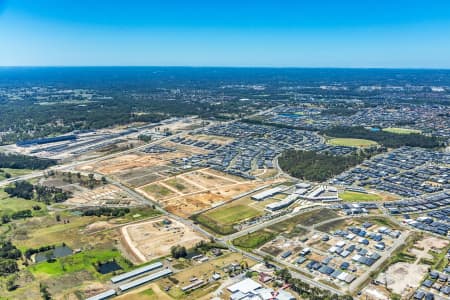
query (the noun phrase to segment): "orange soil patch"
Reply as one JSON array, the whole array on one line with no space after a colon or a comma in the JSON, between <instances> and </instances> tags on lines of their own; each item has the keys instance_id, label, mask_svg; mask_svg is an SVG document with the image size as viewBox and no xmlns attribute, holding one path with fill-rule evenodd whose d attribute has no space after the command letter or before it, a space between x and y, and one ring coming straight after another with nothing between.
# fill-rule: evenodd
<instances>
[{"instance_id":1,"label":"orange soil patch","mask_svg":"<svg viewBox=\"0 0 450 300\"><path fill-rule=\"evenodd\" d=\"M145 262L169 254L171 246L180 245L190 248L199 242L204 239L204 238L195 232L189 227L178 221L166 217L162 217L157 219L134 224L127 225L121 228L123 239L136 257L138 257L140 261ZM170 220L170 224L163 224L163 220Z\"/></svg>"},{"instance_id":2,"label":"orange soil patch","mask_svg":"<svg viewBox=\"0 0 450 300\"><path fill-rule=\"evenodd\" d=\"M231 184L236 183L236 181L227 179L223 176L219 177L220 176L215 176L215 174L210 173L209 175L208 173L201 171L192 171L194 172L187 173L182 175L182 177L197 183L198 184L207 188L211 188L218 187Z\"/></svg>"},{"instance_id":3,"label":"orange soil patch","mask_svg":"<svg viewBox=\"0 0 450 300\"><path fill-rule=\"evenodd\" d=\"M153 166L166 165L171 159L186 157L186 154L178 152L168 152L170 153L156 154L147 154L143 155L133 154L127 154L122 156L99 162L94 165L84 165L78 169L86 171L93 170L106 175L111 174L135 168L148 167Z\"/></svg>"},{"instance_id":4,"label":"orange soil patch","mask_svg":"<svg viewBox=\"0 0 450 300\"><path fill-rule=\"evenodd\" d=\"M254 182L250 183L244 183L236 184L213 190L174 198L165 201L165 209L181 217L188 217L193 214L202 210L209 208L218 203L227 201L234 197L257 187L260 183Z\"/></svg>"}]
</instances>

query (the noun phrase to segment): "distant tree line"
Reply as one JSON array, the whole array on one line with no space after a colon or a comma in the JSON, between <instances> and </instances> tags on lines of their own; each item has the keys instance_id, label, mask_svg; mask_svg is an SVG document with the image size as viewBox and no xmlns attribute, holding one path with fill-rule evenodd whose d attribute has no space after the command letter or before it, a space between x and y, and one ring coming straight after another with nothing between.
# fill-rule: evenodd
<instances>
[{"instance_id":1,"label":"distant tree line","mask_svg":"<svg viewBox=\"0 0 450 300\"><path fill-rule=\"evenodd\" d=\"M107 184L108 181L107 181L106 177L102 176L100 180L95 178L95 174L91 173L84 175L79 172L75 173L69 172L61 172L53 170L48 170L50 171L45 172L44 176L47 178L50 177L60 177L65 182L67 182L71 184L76 183L80 184L81 186L85 186L91 189L95 187L103 184Z\"/></svg>"},{"instance_id":2,"label":"distant tree line","mask_svg":"<svg viewBox=\"0 0 450 300\"><path fill-rule=\"evenodd\" d=\"M43 202L47 204L54 203L58 203L66 201L72 194L59 188L39 185L34 185L26 181L17 181L3 189L11 197L15 197L22 198L28 200L34 199L38 201Z\"/></svg>"},{"instance_id":3,"label":"distant tree line","mask_svg":"<svg viewBox=\"0 0 450 300\"><path fill-rule=\"evenodd\" d=\"M0 118L0 131L8 132L0 138L0 145L13 143L19 140L23 140L67 133L76 130L96 129L139 122L147 122L156 123L171 117L180 117L197 115L203 118L227 119L242 113L247 113L253 109L268 106L270 102L263 103L248 101L244 103L238 99L228 99L224 101L198 101L190 99L175 99L167 100L168 95L153 91L148 91L144 94L131 96L128 91L120 90L113 91L109 88L105 91L113 98L107 99L98 98L84 106L60 102L56 105L35 105L38 101L34 99L26 99L22 101L0 101L0 111L2 111L2 118ZM183 97L189 97L186 93ZM75 108L77 113L73 113Z\"/></svg>"},{"instance_id":4,"label":"distant tree line","mask_svg":"<svg viewBox=\"0 0 450 300\"><path fill-rule=\"evenodd\" d=\"M360 126L353 127L347 126L339 126L324 130L320 134L338 138L350 138L367 139L372 140L386 147L392 148L396 148L404 146L431 148L439 147L444 145L443 141L437 137L427 136L415 133L407 134L400 134L383 131L373 131Z\"/></svg>"},{"instance_id":5,"label":"distant tree line","mask_svg":"<svg viewBox=\"0 0 450 300\"><path fill-rule=\"evenodd\" d=\"M104 216L121 217L126 215L126 214L130 213L130 209L128 208L118 208L104 207L100 207L102 208L98 208L85 210L82 213L83 216L98 216L96 217Z\"/></svg>"},{"instance_id":6,"label":"distant tree line","mask_svg":"<svg viewBox=\"0 0 450 300\"><path fill-rule=\"evenodd\" d=\"M285 128L290 129L303 130L312 131L313 129L312 127L300 126L296 126L285 124L279 123L267 122L263 120L259 119L253 119L255 118L249 119L251 118L246 118L241 120L242 122L250 124L263 125L270 126L278 128Z\"/></svg>"},{"instance_id":7,"label":"distant tree line","mask_svg":"<svg viewBox=\"0 0 450 300\"><path fill-rule=\"evenodd\" d=\"M0 168L24 169L42 170L57 164L57 160L51 159L41 158L30 156L16 154L12 154L0 153Z\"/></svg>"},{"instance_id":8,"label":"distant tree line","mask_svg":"<svg viewBox=\"0 0 450 300\"><path fill-rule=\"evenodd\" d=\"M321 112L322 115L329 115L346 116L350 116L356 113L356 110L348 107L332 107L326 109Z\"/></svg>"},{"instance_id":9,"label":"distant tree line","mask_svg":"<svg viewBox=\"0 0 450 300\"><path fill-rule=\"evenodd\" d=\"M377 150L362 150L349 155L341 156L337 156L325 153L319 153L312 151L290 150L285 151L279 158L278 161L280 168L292 176L305 180L316 181L321 182L329 179L354 166L359 164L374 153L377 153Z\"/></svg>"}]
</instances>

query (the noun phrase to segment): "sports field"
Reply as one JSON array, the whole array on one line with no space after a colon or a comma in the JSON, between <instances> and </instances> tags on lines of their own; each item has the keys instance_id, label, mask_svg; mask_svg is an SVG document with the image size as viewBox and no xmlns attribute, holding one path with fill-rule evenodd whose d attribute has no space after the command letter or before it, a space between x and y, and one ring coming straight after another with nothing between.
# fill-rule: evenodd
<instances>
[{"instance_id":1,"label":"sports field","mask_svg":"<svg viewBox=\"0 0 450 300\"><path fill-rule=\"evenodd\" d=\"M228 224L232 224L261 215L262 213L255 209L248 206L242 205L237 205L233 206L225 206L216 210L213 210L207 213L208 217L215 220L220 223L228 225Z\"/></svg>"},{"instance_id":2,"label":"sports field","mask_svg":"<svg viewBox=\"0 0 450 300\"><path fill-rule=\"evenodd\" d=\"M350 191L345 191L341 193L339 193L339 197L344 201L349 202L370 201L378 201L382 199L383 198L379 195L370 193L365 193Z\"/></svg>"},{"instance_id":3,"label":"sports field","mask_svg":"<svg viewBox=\"0 0 450 300\"><path fill-rule=\"evenodd\" d=\"M238 204L234 203L230 205L226 205L198 215L194 216L193 219L208 229L216 233L224 235L231 234L237 231L233 228L233 225L248 219L262 215L263 212L249 206L242 204Z\"/></svg>"},{"instance_id":4,"label":"sports field","mask_svg":"<svg viewBox=\"0 0 450 300\"><path fill-rule=\"evenodd\" d=\"M328 139L328 143L335 146L340 146L359 147L366 147L376 145L378 144L374 141L365 139L345 138L333 138L329 140Z\"/></svg>"},{"instance_id":5,"label":"sports field","mask_svg":"<svg viewBox=\"0 0 450 300\"><path fill-rule=\"evenodd\" d=\"M386 132L394 133L399 134L414 134L412 133L420 134L421 132L420 130L412 129L403 128L393 127L390 127L386 128L381 129Z\"/></svg>"}]
</instances>

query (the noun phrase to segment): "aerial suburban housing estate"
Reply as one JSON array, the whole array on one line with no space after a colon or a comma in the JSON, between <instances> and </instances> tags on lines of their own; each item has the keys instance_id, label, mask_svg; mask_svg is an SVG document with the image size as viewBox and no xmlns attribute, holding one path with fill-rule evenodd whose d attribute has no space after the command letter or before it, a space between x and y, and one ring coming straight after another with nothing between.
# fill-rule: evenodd
<instances>
[{"instance_id":1,"label":"aerial suburban housing estate","mask_svg":"<svg viewBox=\"0 0 450 300\"><path fill-rule=\"evenodd\" d=\"M36 1L0 0L0 300L397 300L450 300L450 0L313 1L190 1L44 0Z\"/></svg>"}]
</instances>

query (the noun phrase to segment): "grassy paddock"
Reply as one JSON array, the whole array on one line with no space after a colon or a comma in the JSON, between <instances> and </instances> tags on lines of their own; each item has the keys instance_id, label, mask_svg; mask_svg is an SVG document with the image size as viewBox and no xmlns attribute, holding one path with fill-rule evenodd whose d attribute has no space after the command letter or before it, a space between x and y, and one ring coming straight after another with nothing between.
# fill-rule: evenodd
<instances>
[{"instance_id":1,"label":"grassy paddock","mask_svg":"<svg viewBox=\"0 0 450 300\"><path fill-rule=\"evenodd\" d=\"M378 201L382 199L382 197L376 194L370 193L365 193L350 191L345 191L341 193L339 193L339 196L343 201L350 202L373 201Z\"/></svg>"},{"instance_id":2,"label":"grassy paddock","mask_svg":"<svg viewBox=\"0 0 450 300\"><path fill-rule=\"evenodd\" d=\"M227 225L234 224L241 221L255 217L260 216L261 212L251 207L244 205L235 205L231 206L224 206L214 210L207 212L206 215L210 218L217 221L219 223Z\"/></svg>"},{"instance_id":3,"label":"grassy paddock","mask_svg":"<svg viewBox=\"0 0 450 300\"><path fill-rule=\"evenodd\" d=\"M208 230L214 233L216 233L222 235L226 235L231 234L236 232L232 225L226 225L222 226L214 220L203 214L199 214L201 215L195 215L191 217L194 221L200 224Z\"/></svg>"},{"instance_id":4,"label":"grassy paddock","mask_svg":"<svg viewBox=\"0 0 450 300\"><path fill-rule=\"evenodd\" d=\"M2 189L0 189L0 215L9 214L22 210L26 210L28 209L32 210L34 215L41 215L45 214L46 210L45 204L32 200L28 200L17 198L12 198ZM33 211L33 206L37 206L36 205L41 207L41 210L37 211Z\"/></svg>"},{"instance_id":5,"label":"grassy paddock","mask_svg":"<svg viewBox=\"0 0 450 300\"><path fill-rule=\"evenodd\" d=\"M330 144L336 146L340 146L359 147L365 147L377 145L378 144L374 141L365 139L345 138L332 138L327 142Z\"/></svg>"},{"instance_id":6,"label":"grassy paddock","mask_svg":"<svg viewBox=\"0 0 450 300\"><path fill-rule=\"evenodd\" d=\"M18 169L4 168L0 168L3 172L0 171L0 181L6 179L5 174L8 173L13 177L20 176L31 173L32 171L33 170L25 169Z\"/></svg>"},{"instance_id":7,"label":"grassy paddock","mask_svg":"<svg viewBox=\"0 0 450 300\"><path fill-rule=\"evenodd\" d=\"M158 198L163 198L172 195L176 194L164 186L163 186L156 184L152 184L147 186L146 186L142 189L146 192Z\"/></svg>"},{"instance_id":8,"label":"grassy paddock","mask_svg":"<svg viewBox=\"0 0 450 300\"><path fill-rule=\"evenodd\" d=\"M287 231L292 231L298 223L299 224L307 226L316 224L334 218L338 217L340 216L333 211L328 209L320 208L322 209L313 210L296 216L281 222L275 224L269 227L271 229L279 233Z\"/></svg>"},{"instance_id":9,"label":"grassy paddock","mask_svg":"<svg viewBox=\"0 0 450 300\"><path fill-rule=\"evenodd\" d=\"M276 234L267 230L259 230L240 237L232 241L232 242L235 246L249 250L251 250L259 247L266 243L274 238L275 238Z\"/></svg>"},{"instance_id":10,"label":"grassy paddock","mask_svg":"<svg viewBox=\"0 0 450 300\"><path fill-rule=\"evenodd\" d=\"M223 235L227 235L233 233L237 231L233 228L233 225L252 218L262 215L262 212L252 207L245 205L232 203L232 204L223 206L192 217L191 218L211 231Z\"/></svg>"},{"instance_id":11,"label":"grassy paddock","mask_svg":"<svg viewBox=\"0 0 450 300\"><path fill-rule=\"evenodd\" d=\"M395 127L390 127L382 129L383 131L398 134L420 134L421 132L420 130L412 129L403 128Z\"/></svg>"},{"instance_id":12,"label":"grassy paddock","mask_svg":"<svg viewBox=\"0 0 450 300\"><path fill-rule=\"evenodd\" d=\"M112 273L103 275L96 271L94 264L97 262L102 262L114 259L126 271L130 269L131 267L121 255L119 251L114 249L112 250L94 250L86 251L58 259L53 262L44 262L33 265L31 265L28 269L33 275L46 277L51 276L62 276L60 275L86 270L96 277L100 279L104 277L108 277L112 275Z\"/></svg>"}]
</instances>

